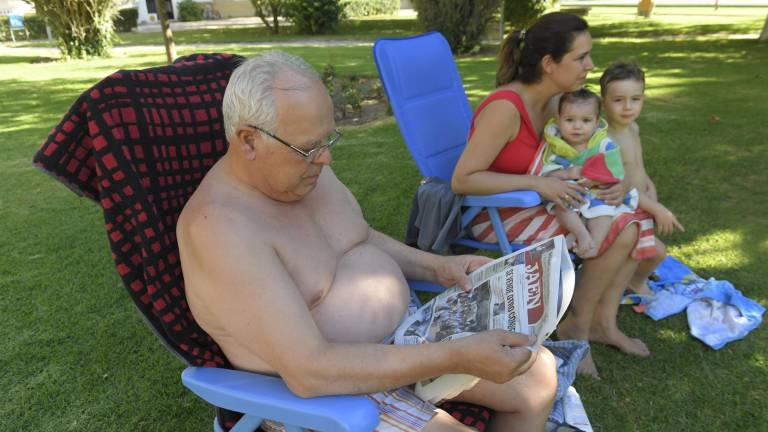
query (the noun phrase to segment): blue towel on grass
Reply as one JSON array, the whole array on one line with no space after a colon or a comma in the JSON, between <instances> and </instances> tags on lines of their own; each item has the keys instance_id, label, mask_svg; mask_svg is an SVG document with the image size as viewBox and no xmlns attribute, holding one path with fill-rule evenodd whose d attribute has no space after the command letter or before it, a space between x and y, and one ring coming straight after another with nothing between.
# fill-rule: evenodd
<instances>
[{"instance_id":1,"label":"blue towel on grass","mask_svg":"<svg viewBox=\"0 0 768 432\"><path fill-rule=\"evenodd\" d=\"M648 284L656 294L655 300L648 304L645 313L656 321L666 317L686 310L691 334L712 348L719 349L729 342L743 338L761 323L765 307L746 297L728 281L720 281L713 278L706 280L697 275L675 258L668 256L656 270L659 277L657 281L652 281Z\"/></svg>"}]
</instances>

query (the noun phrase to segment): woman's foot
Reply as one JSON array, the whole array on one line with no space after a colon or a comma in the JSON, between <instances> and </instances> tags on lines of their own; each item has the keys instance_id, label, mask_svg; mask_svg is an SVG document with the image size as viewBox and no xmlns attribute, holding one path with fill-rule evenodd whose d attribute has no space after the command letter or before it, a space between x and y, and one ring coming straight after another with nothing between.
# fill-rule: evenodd
<instances>
[{"instance_id":1,"label":"woman's foot","mask_svg":"<svg viewBox=\"0 0 768 432\"><path fill-rule=\"evenodd\" d=\"M641 357L647 357L651 354L646 344L639 339L635 338L631 338L622 332L618 328L610 329L602 329L594 326L590 331L589 339L590 341L613 346L625 353Z\"/></svg>"},{"instance_id":2,"label":"woman's foot","mask_svg":"<svg viewBox=\"0 0 768 432\"><path fill-rule=\"evenodd\" d=\"M587 335L583 332L579 331L576 327L571 325L571 321L567 317L557 326L557 340L582 340L586 341ZM598 371L591 354L591 347L587 352L582 360L577 367L577 373L597 379L600 379Z\"/></svg>"}]
</instances>

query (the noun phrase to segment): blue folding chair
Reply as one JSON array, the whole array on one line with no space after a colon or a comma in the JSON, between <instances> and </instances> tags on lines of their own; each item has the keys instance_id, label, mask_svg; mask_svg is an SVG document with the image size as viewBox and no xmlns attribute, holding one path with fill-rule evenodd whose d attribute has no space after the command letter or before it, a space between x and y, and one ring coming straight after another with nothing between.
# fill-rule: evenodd
<instances>
[{"instance_id":1,"label":"blue folding chair","mask_svg":"<svg viewBox=\"0 0 768 432\"><path fill-rule=\"evenodd\" d=\"M449 46L444 37L438 31L402 38L382 38L375 41L373 53L381 80L403 138L422 175L426 177L436 177L450 183L454 168L465 146L472 116L472 111L463 88L462 81ZM505 255L526 246L522 244L510 244L498 212L500 207L532 207L541 203L539 195L533 191L515 191L489 195L468 195L463 198L462 230L483 210L487 209L498 243L482 242L468 238L455 239L454 243L475 248L500 251Z\"/></svg>"}]
</instances>

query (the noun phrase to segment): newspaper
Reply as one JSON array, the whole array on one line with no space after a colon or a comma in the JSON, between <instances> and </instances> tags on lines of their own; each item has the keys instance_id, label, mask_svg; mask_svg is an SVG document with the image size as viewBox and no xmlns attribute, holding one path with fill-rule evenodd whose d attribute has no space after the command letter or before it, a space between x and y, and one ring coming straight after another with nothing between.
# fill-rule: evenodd
<instances>
[{"instance_id":1,"label":"newspaper","mask_svg":"<svg viewBox=\"0 0 768 432\"><path fill-rule=\"evenodd\" d=\"M456 286L448 289L434 298L402 323L395 332L395 344L417 344L453 340L486 330L501 329L533 336L537 340L529 349L535 352L553 331L570 303L575 282L575 275L563 236L557 236L500 258L477 269L469 275L471 289L467 292ZM446 375L416 383L416 393L423 399L434 403L453 397L476 384L480 379L469 375Z\"/></svg>"}]
</instances>

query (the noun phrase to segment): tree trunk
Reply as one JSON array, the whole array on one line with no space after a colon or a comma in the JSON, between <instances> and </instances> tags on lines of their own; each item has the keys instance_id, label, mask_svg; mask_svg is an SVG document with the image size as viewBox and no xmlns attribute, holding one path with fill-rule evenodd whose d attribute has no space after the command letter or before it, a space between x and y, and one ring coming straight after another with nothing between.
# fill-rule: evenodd
<instances>
[{"instance_id":1,"label":"tree trunk","mask_svg":"<svg viewBox=\"0 0 768 432\"><path fill-rule=\"evenodd\" d=\"M761 33L758 39L760 41L764 42L768 42L768 16L767 14L765 23Z\"/></svg>"},{"instance_id":2,"label":"tree trunk","mask_svg":"<svg viewBox=\"0 0 768 432\"><path fill-rule=\"evenodd\" d=\"M155 0L157 12L160 20L164 41L168 63L171 64L176 57L176 50L170 25L167 17L166 0Z\"/></svg>"}]
</instances>

